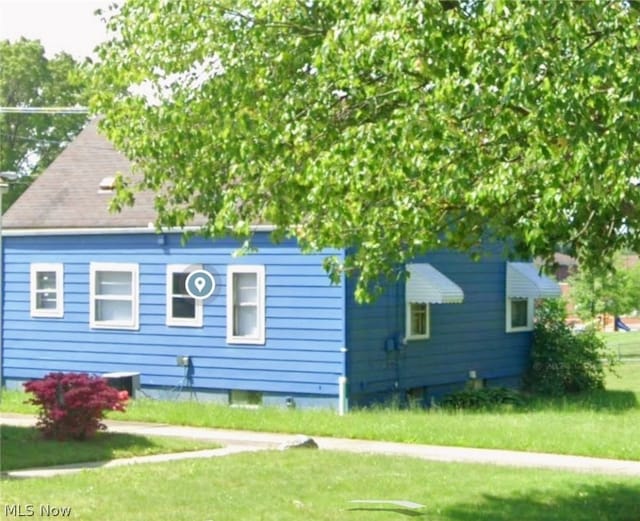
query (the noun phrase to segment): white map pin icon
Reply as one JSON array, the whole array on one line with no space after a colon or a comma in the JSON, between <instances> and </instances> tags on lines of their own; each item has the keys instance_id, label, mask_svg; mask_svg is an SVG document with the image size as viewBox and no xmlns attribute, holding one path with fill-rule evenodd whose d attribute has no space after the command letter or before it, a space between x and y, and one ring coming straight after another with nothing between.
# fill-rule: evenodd
<instances>
[{"instance_id":1,"label":"white map pin icon","mask_svg":"<svg viewBox=\"0 0 640 521\"><path fill-rule=\"evenodd\" d=\"M194 284L196 288L199 292L202 292L207 282L206 281L203 277L200 276L195 278L194 283Z\"/></svg>"},{"instance_id":2,"label":"white map pin icon","mask_svg":"<svg viewBox=\"0 0 640 521\"><path fill-rule=\"evenodd\" d=\"M215 289L215 280L212 274L204 270L201 269L196 271L192 271L187 277L185 285L187 293L192 297L198 299L205 299L211 296Z\"/></svg>"}]
</instances>

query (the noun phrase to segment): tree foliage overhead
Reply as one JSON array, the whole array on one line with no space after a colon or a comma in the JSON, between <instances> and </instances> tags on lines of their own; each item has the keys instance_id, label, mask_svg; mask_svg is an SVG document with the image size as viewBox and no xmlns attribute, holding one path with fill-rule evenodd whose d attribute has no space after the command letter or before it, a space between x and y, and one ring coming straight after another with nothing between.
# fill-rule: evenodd
<instances>
[{"instance_id":1,"label":"tree foliage overhead","mask_svg":"<svg viewBox=\"0 0 640 521\"><path fill-rule=\"evenodd\" d=\"M45 107L87 105L87 78L81 66L69 54L61 53L50 59L45 56L45 50L39 41L23 39L16 41L0 40L0 107ZM83 115L8 113L0 115L0 171L12 171L21 175L20 180L10 186L10 191L3 199L3 207L8 207L27 187L36 175L52 162L69 140L79 132L87 118Z\"/></svg>"},{"instance_id":2,"label":"tree foliage overhead","mask_svg":"<svg viewBox=\"0 0 640 521\"><path fill-rule=\"evenodd\" d=\"M434 248L475 249L489 231L499 239L509 238L519 254L550 256L560 242L584 265L597 264L616 249L640 247L640 209L638 129L640 125L640 16L635 3L624 0L559 1L481 0L472 1L402 0L219 0L163 1L129 0L109 24L119 35L103 46L95 85L94 110L104 115L103 128L145 175L141 186L123 185L116 207L132 201L135 188L156 190L160 226L183 226L197 214L207 217L206 234L247 233L250 223L271 222L279 228L278 236L294 234L304 248L352 247L345 264L327 263L334 276L356 269L360 275L359 293L380 275L393 275L397 263Z\"/></svg>"}]
</instances>

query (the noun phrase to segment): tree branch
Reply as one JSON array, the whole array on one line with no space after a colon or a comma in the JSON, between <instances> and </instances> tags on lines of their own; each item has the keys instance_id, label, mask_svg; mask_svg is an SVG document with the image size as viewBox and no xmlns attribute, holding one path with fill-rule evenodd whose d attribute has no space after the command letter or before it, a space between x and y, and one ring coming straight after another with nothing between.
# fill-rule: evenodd
<instances>
[{"instance_id":1,"label":"tree branch","mask_svg":"<svg viewBox=\"0 0 640 521\"><path fill-rule=\"evenodd\" d=\"M307 35L322 35L325 31L321 29L287 22L269 22L246 14L231 8L225 7L216 1L213 5L225 13L242 19L255 25L259 25L263 27L272 28L278 28L289 29L297 31Z\"/></svg>"}]
</instances>

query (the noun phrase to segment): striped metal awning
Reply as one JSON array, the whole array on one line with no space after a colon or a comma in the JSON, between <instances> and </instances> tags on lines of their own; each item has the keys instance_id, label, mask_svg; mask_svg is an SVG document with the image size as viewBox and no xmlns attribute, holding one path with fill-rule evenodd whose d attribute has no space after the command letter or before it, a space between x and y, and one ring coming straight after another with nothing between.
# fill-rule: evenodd
<instances>
[{"instance_id":1,"label":"striped metal awning","mask_svg":"<svg viewBox=\"0 0 640 521\"><path fill-rule=\"evenodd\" d=\"M557 282L548 277L541 275L540 270L533 263L519 262L508 262L506 273L506 293L508 298L553 298L561 296L561 289Z\"/></svg>"},{"instance_id":2,"label":"striped metal awning","mask_svg":"<svg viewBox=\"0 0 640 521\"><path fill-rule=\"evenodd\" d=\"M406 268L410 275L406 282L406 300L410 303L431 303L435 304L456 303L462 303L464 294L461 288L451 280L428 263L417 263L415 264L407 264Z\"/></svg>"}]
</instances>

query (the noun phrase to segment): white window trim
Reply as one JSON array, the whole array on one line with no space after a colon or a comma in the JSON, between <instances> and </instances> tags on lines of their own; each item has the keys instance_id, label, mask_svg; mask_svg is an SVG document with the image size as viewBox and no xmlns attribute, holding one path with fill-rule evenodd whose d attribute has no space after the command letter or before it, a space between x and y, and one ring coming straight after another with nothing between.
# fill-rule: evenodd
<instances>
[{"instance_id":1,"label":"white window trim","mask_svg":"<svg viewBox=\"0 0 640 521\"><path fill-rule=\"evenodd\" d=\"M191 327L203 327L203 299L195 299L195 318L178 318L173 316L173 275L176 273L184 273L188 271L194 271L202 268L202 265L190 264L168 264L166 267L166 326Z\"/></svg>"},{"instance_id":2,"label":"white window trim","mask_svg":"<svg viewBox=\"0 0 640 521\"><path fill-rule=\"evenodd\" d=\"M62 263L34 263L30 265L30 311L31 317L42 318L62 318L64 314L64 285L63 281L64 271ZM55 290L56 296L56 307L53 309L37 309L37 273L47 271L55 272L56 276L56 285Z\"/></svg>"},{"instance_id":3,"label":"white window trim","mask_svg":"<svg viewBox=\"0 0 640 521\"><path fill-rule=\"evenodd\" d=\"M230 344L246 344L265 345L265 307L266 303L265 292L265 267L262 265L229 265L227 268L226 291L226 341ZM257 276L257 308L258 333L254 336L241 336L233 335L233 326L234 314L233 310L234 298L233 275L239 273L255 273Z\"/></svg>"},{"instance_id":4,"label":"white window trim","mask_svg":"<svg viewBox=\"0 0 640 521\"><path fill-rule=\"evenodd\" d=\"M425 340L430 338L430 326L431 322L430 317L430 303L422 303L426 305L426 333L423 335L411 335L411 302L406 302L405 309L405 340L408 341Z\"/></svg>"},{"instance_id":5,"label":"white window trim","mask_svg":"<svg viewBox=\"0 0 640 521\"><path fill-rule=\"evenodd\" d=\"M532 331L534 328L533 322L534 316L535 299L531 298L522 298L510 297L506 299L506 333L511 333ZM516 327L512 327L512 317L511 306L512 300L527 300L527 322L526 326Z\"/></svg>"},{"instance_id":6,"label":"white window trim","mask_svg":"<svg viewBox=\"0 0 640 521\"><path fill-rule=\"evenodd\" d=\"M112 263L90 262L90 297L89 301L90 309L90 327L96 329L120 329L135 330L139 329L139 267L137 263ZM100 296L99 298L105 300L131 300L132 315L130 320L124 321L97 321L95 315L96 291L96 274L99 272L124 272L131 273L132 277L132 294L128 299L126 295L110 296Z\"/></svg>"}]
</instances>

